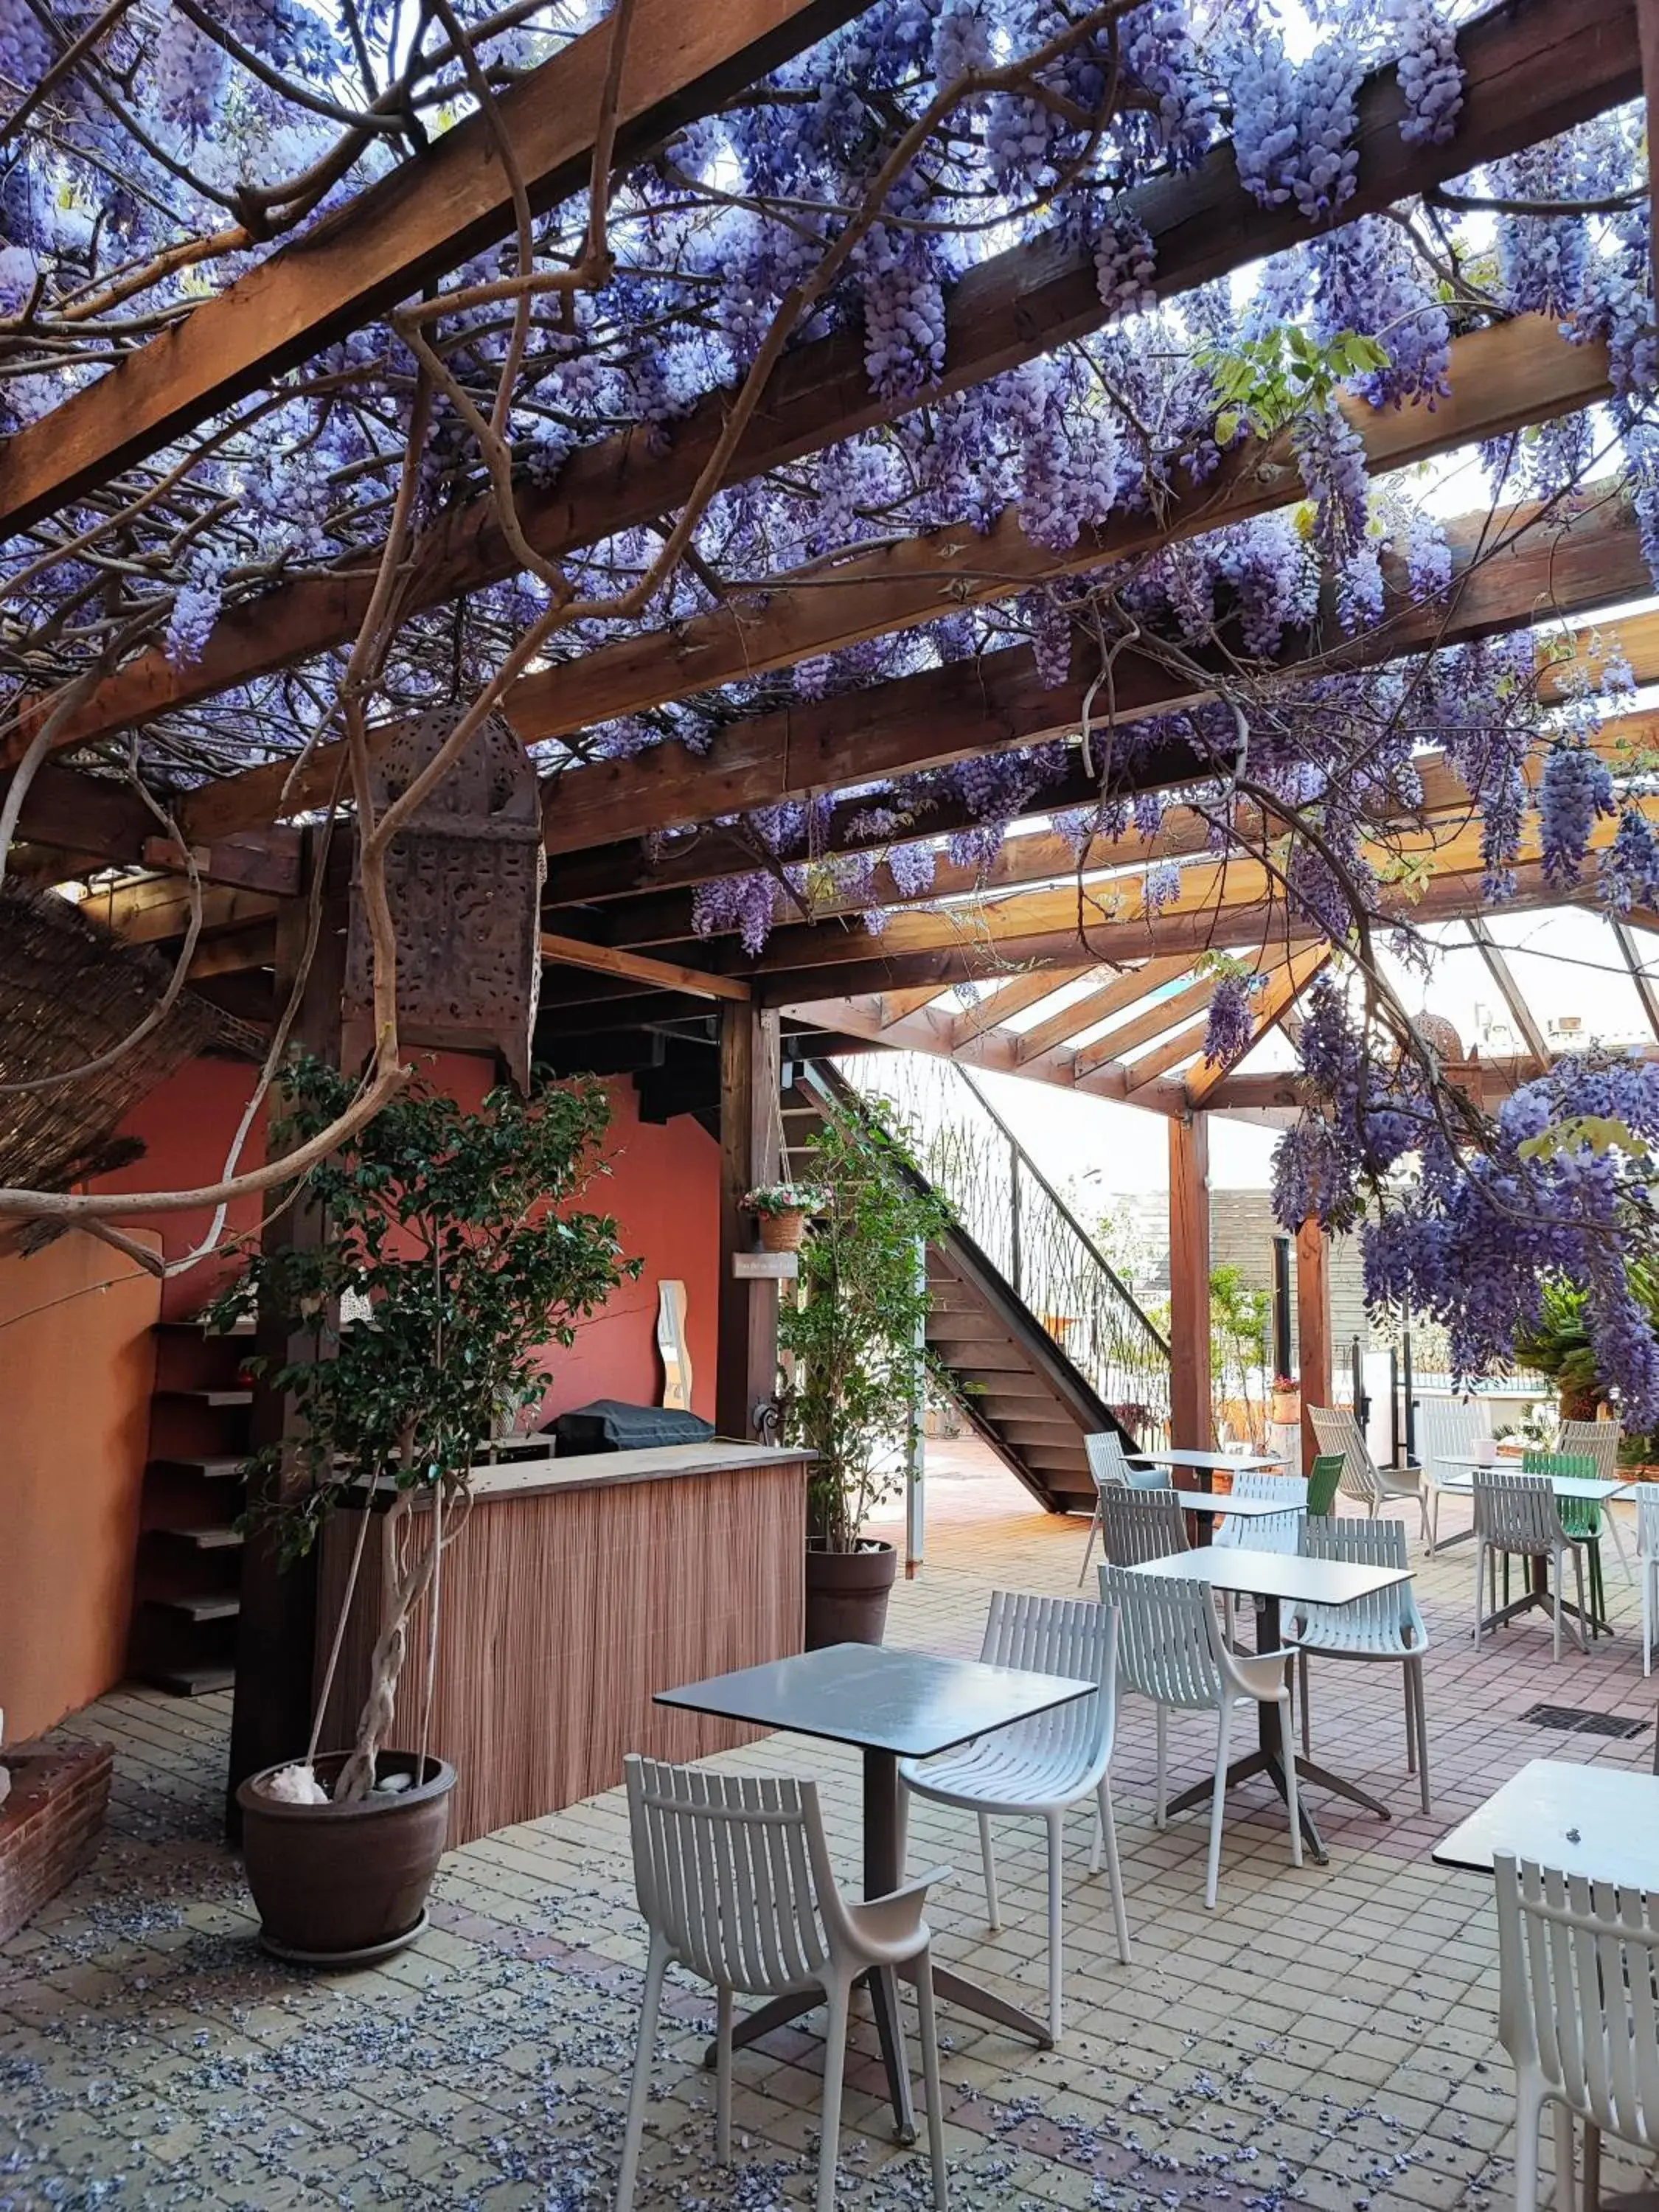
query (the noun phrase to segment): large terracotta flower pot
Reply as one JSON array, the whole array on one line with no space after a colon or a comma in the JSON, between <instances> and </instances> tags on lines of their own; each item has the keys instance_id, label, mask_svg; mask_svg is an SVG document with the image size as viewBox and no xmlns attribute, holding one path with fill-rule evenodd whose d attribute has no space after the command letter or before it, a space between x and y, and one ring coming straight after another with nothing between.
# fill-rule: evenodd
<instances>
[{"instance_id":1,"label":"large terracotta flower pot","mask_svg":"<svg viewBox=\"0 0 1659 2212\"><path fill-rule=\"evenodd\" d=\"M810 1650L845 1643L882 1644L889 1600L896 1573L898 1555L891 1543L865 1538L853 1552L832 1552L808 1543L805 1563L805 1648Z\"/></svg>"},{"instance_id":2,"label":"large terracotta flower pot","mask_svg":"<svg viewBox=\"0 0 1659 2212\"><path fill-rule=\"evenodd\" d=\"M302 1963L341 1966L371 1963L412 1942L426 1925L425 1901L448 1838L450 1799L458 1775L450 1763L428 1755L423 1778L402 1794L375 1794L352 1804L295 1805L272 1799L258 1785L280 1768L267 1768L239 1785L246 1874L261 1917L260 1944L278 1957ZM416 1754L386 1751L379 1757L379 1774L416 1772ZM345 1753L320 1757L314 1764L319 1780L330 1788L346 1761Z\"/></svg>"}]
</instances>

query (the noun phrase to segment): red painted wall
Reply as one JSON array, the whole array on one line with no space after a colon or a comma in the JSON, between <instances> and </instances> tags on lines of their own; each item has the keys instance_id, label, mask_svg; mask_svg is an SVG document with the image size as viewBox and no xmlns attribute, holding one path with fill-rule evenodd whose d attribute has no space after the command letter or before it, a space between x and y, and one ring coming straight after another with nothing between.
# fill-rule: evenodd
<instances>
[{"instance_id":1,"label":"red painted wall","mask_svg":"<svg viewBox=\"0 0 1659 2212\"><path fill-rule=\"evenodd\" d=\"M661 1372L654 1343L659 1283L666 1277L685 1281L695 1409L713 1418L718 1276L718 1146L698 1123L686 1115L659 1127L640 1122L634 1085L624 1077L607 1083L613 1117L605 1152L608 1173L594 1182L586 1202L594 1210L616 1214L625 1253L645 1262L640 1280L623 1285L603 1312L579 1328L576 1345L550 1358L554 1378L546 1403L550 1415L602 1396L653 1404L660 1396ZM187 1187L216 1179L252 1086L254 1070L242 1063L204 1059L190 1063L141 1103L122 1127L148 1147L143 1158L99 1187L127 1190ZM162 1317L185 1317L204 1304L225 1272L225 1261L216 1258L167 1282ZM475 1103L493 1080L490 1062L453 1053L434 1057L434 1072L465 1103ZM206 1235L212 1212L203 1210L148 1217L170 1260L182 1256ZM258 1218L258 1200L250 1199L232 1206L230 1229L249 1231ZM264 1159L263 1113L241 1157L244 1168Z\"/></svg>"},{"instance_id":2,"label":"red painted wall","mask_svg":"<svg viewBox=\"0 0 1659 2212\"><path fill-rule=\"evenodd\" d=\"M152 1384L156 1285L105 1246L71 1234L36 1259L10 1259L0 1270L0 1372L14 1358L5 1480L12 1540L0 1546L0 1690L9 1735L45 1726L106 1689L120 1674ZM718 1274L718 1146L690 1116L658 1127L640 1123L633 1085L623 1077L608 1084L613 1112L604 1175L592 1183L586 1203L617 1217L624 1252L645 1261L640 1281L623 1285L605 1310L579 1328L575 1346L552 1352L549 1415L602 1396L655 1404L662 1384L654 1338L659 1280L684 1280L695 1409L713 1418ZM243 1063L204 1059L188 1065L138 1104L122 1130L146 1143L143 1157L98 1187L130 1190L197 1187L216 1180L252 1087L254 1071ZM162 1285L160 1319L186 1318L208 1301L227 1269L222 1255ZM123 1222L128 1231L156 1232L166 1257L179 1258L204 1237L213 1214L206 1208ZM448 1054L437 1066L460 1099L474 1102L491 1080L488 1062ZM232 1229L252 1228L259 1202L251 1199L231 1209ZM246 1168L264 1159L263 1116L241 1157Z\"/></svg>"}]
</instances>

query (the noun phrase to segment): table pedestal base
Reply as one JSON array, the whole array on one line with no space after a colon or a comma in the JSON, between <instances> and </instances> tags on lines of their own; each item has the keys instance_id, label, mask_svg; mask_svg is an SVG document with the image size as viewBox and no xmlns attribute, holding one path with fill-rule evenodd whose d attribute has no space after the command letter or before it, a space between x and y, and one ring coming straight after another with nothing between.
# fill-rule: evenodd
<instances>
[{"instance_id":1,"label":"table pedestal base","mask_svg":"<svg viewBox=\"0 0 1659 2212\"><path fill-rule=\"evenodd\" d=\"M1383 1820L1391 1819L1390 1808L1349 1781L1302 1754L1296 1755L1299 1821L1305 1849L1319 1865L1328 1864L1328 1850L1306 1803L1304 1788L1308 1784L1348 1799ZM1223 1787L1228 1790L1258 1775L1267 1774L1287 1806L1289 1797L1279 1739L1279 1707L1264 1703L1258 1707L1258 1749L1229 1765ZM1258 1598L1255 1602L1257 1653L1279 1650L1282 1644L1279 1602L1276 1598ZM1209 1804L1213 1787L1212 1779L1193 1785L1166 1804L1165 1817Z\"/></svg>"},{"instance_id":2,"label":"table pedestal base","mask_svg":"<svg viewBox=\"0 0 1659 2212\"><path fill-rule=\"evenodd\" d=\"M869 1898L885 1896L899 1887L902 1878L902 1809L896 1756L867 1747L863 1751L863 1807L865 1893ZM896 1973L915 1978L910 1968L883 1969L863 1977L860 1984L869 1995L876 2022L897 2142L914 2142L917 2134L898 2007ZM1030 2039L1043 2048L1053 2047L1048 2025L1003 1997L935 1961L932 1973L935 1996ZM733 2023L733 2048L745 2047L825 2002L822 1991L811 1990L772 2000ZM704 2056L707 2066L715 2063L713 2046Z\"/></svg>"}]
</instances>

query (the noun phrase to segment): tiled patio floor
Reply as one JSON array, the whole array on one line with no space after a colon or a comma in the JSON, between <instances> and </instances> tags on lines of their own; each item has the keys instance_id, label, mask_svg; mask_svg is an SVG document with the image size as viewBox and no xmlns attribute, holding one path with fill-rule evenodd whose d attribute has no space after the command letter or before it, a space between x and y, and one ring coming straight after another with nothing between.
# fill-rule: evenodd
<instances>
[{"instance_id":1,"label":"tiled patio floor","mask_svg":"<svg viewBox=\"0 0 1659 2212\"><path fill-rule=\"evenodd\" d=\"M1202 1909L1203 1817L1151 1826L1152 1712L1127 1703L1114 1771L1136 1959L1117 1964L1103 1887L1085 1878L1086 1824L1078 1816L1068 1897L1068 2024L1060 2049L1044 2055L945 2013L954 2203L1275 2210L1284 2202L1360 2212L1505 2203L1510 2073L1492 2036L1497 1965L1490 1883L1431 1866L1431 1841L1531 1756L1647 1765L1653 1744L1554 1733L1521 1722L1536 1701L1652 1718L1656 1688L1641 1681L1634 1594L1608 1559L1617 1639L1553 1667L1543 1616L1470 1653L1470 1553L1461 1547L1423 1571L1435 1812L1422 1817L1406 1776L1398 1669L1330 1667L1315 1676L1315 1752L1395 1803L1390 1825L1316 1797L1333 1851L1329 1869L1289 1867L1282 1811L1260 1784L1240 1794L1226 1831L1219 1911ZM331 1978L285 1970L259 1954L236 1863L216 1841L226 1708L125 1691L78 1717L75 1732L113 1739L120 1754L110 1835L94 1871L0 1953L0 2207L544 2206L594 2212L609 2203L643 1946L630 1901L623 1808L616 1793L470 1846L447 1861L428 1937L375 1972ZM798 2203L810 2197L820 2046L793 2031L738 2060L738 2166L713 2165L710 2079L698 2065L710 2007L685 1984L660 2047L641 2202L646 2212ZM992 1586L1072 1591L1084 1529L1042 1516L971 1447L938 1447L927 1571L895 1596L892 1640L970 1654ZM1042 1896L1039 1832L1009 1829L1001 1852L1005 1932L985 1936L971 1821L919 1806L912 1854L957 1865L933 1916L941 1952L1041 2006ZM867 2020L848 2100L843 2202L881 2212L926 2203L925 2166L883 2134ZM737 1758L826 1778L847 1861L856 1856L857 1778L850 1753L777 1738ZM1175 1729L1176 1771L1196 1779L1212 1756L1206 1723ZM1610 2160L1609 2189L1636 2178Z\"/></svg>"}]
</instances>

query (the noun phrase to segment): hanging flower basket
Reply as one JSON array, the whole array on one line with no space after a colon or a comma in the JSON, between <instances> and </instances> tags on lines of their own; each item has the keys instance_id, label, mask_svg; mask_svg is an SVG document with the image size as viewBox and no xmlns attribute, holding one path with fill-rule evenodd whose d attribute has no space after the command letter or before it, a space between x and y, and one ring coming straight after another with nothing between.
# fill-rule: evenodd
<instances>
[{"instance_id":1,"label":"hanging flower basket","mask_svg":"<svg viewBox=\"0 0 1659 2212\"><path fill-rule=\"evenodd\" d=\"M803 1210L759 1216L759 1231L763 1249L775 1253L799 1251L804 1243L809 1215Z\"/></svg>"},{"instance_id":2,"label":"hanging flower basket","mask_svg":"<svg viewBox=\"0 0 1659 2212\"><path fill-rule=\"evenodd\" d=\"M790 1252L800 1249L811 1216L822 1202L820 1194L806 1187L787 1182L760 1187L746 1194L742 1204L757 1216L763 1248L770 1252Z\"/></svg>"}]
</instances>

